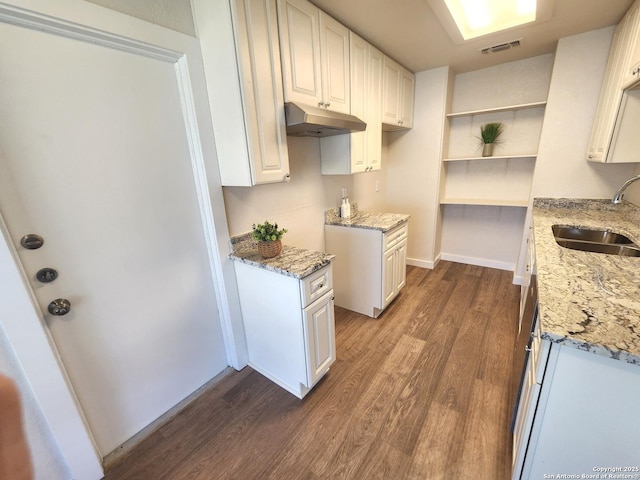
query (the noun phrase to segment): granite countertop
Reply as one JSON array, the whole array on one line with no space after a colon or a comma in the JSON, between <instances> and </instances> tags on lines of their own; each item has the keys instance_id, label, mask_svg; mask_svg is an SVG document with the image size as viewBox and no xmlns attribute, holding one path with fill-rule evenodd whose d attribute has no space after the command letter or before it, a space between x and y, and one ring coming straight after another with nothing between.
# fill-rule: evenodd
<instances>
[{"instance_id":1,"label":"granite countertop","mask_svg":"<svg viewBox=\"0 0 640 480\"><path fill-rule=\"evenodd\" d=\"M390 213L377 213L373 212L359 211L356 204L351 204L351 211L352 215L348 218L340 218L338 208L325 211L325 225L333 225L356 228L372 229L386 232L408 221L410 215L406 214Z\"/></svg>"},{"instance_id":2,"label":"granite countertop","mask_svg":"<svg viewBox=\"0 0 640 480\"><path fill-rule=\"evenodd\" d=\"M628 203L614 205L609 200L535 199L533 213L539 303L540 323L543 337L553 342L566 344L579 349L640 365L640 257L629 257L571 250L560 246L555 242L551 227L555 224L573 225L582 227L603 228L625 235L640 246L640 208Z\"/></svg>"},{"instance_id":3,"label":"granite countertop","mask_svg":"<svg viewBox=\"0 0 640 480\"><path fill-rule=\"evenodd\" d=\"M230 241L232 253L228 257L234 260L249 264L291 277L301 279L330 264L335 257L335 255L299 248L283 244L282 252L279 256L272 258L265 259L257 252L257 243L252 237L251 232L233 237L231 237Z\"/></svg>"}]
</instances>

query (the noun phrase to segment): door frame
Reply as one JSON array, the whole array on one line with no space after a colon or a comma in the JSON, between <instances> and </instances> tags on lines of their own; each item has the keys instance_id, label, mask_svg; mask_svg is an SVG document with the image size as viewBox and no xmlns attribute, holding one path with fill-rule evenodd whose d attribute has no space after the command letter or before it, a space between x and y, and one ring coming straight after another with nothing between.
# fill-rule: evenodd
<instances>
[{"instance_id":1,"label":"door frame","mask_svg":"<svg viewBox=\"0 0 640 480\"><path fill-rule=\"evenodd\" d=\"M225 345L228 364L239 370L248 364L248 357L233 266L229 258L229 237L206 87L200 47L198 39L81 0L11 0L0 3L0 22L38 30L170 62L175 66L199 206ZM64 456L77 480L102 478L101 460L46 325L43 316L0 212L0 267L3 273L0 279L0 300L10 314L2 316L2 323L29 382Z\"/></svg>"}]
</instances>

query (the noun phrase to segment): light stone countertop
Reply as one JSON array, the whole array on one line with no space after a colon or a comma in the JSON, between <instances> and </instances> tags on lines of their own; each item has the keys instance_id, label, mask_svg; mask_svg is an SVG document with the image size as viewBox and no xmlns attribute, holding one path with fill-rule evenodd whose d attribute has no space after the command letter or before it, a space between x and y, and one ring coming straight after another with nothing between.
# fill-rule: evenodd
<instances>
[{"instance_id":1,"label":"light stone countertop","mask_svg":"<svg viewBox=\"0 0 640 480\"><path fill-rule=\"evenodd\" d=\"M407 221L411 216L407 214L391 213L382 213L359 211L356 203L351 205L351 211L352 215L348 218L340 218L338 208L325 211L325 225L333 225L356 228L372 229L387 232Z\"/></svg>"},{"instance_id":2,"label":"light stone countertop","mask_svg":"<svg viewBox=\"0 0 640 480\"><path fill-rule=\"evenodd\" d=\"M535 199L533 213L540 321L543 338L630 363L640 365L640 257L630 257L578 251L559 246L555 241L551 227L555 224L607 229L627 236L635 243L640 245L640 208L628 203L614 205L608 200L554 199Z\"/></svg>"},{"instance_id":3,"label":"light stone countertop","mask_svg":"<svg viewBox=\"0 0 640 480\"><path fill-rule=\"evenodd\" d=\"M257 241L252 238L251 232L232 237L230 238L231 252L229 256L232 260L241 262L291 277L301 279L330 264L335 257L335 255L328 254L286 245L283 240L283 246L281 254L277 257L264 259L258 252L257 247Z\"/></svg>"}]
</instances>

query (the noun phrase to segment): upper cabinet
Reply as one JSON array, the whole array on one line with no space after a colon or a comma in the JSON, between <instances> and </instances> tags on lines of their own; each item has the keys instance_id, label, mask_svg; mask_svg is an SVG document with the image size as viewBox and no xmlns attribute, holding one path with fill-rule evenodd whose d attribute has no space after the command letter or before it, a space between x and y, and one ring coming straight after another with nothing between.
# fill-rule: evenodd
<instances>
[{"instance_id":1,"label":"upper cabinet","mask_svg":"<svg viewBox=\"0 0 640 480\"><path fill-rule=\"evenodd\" d=\"M201 44L222 186L246 186L290 180L284 104L290 102L314 106L357 116L367 124L366 131L321 139L322 174L350 174L381 169L382 130L411 129L413 119L414 75L307 0L191 0L197 32Z\"/></svg>"},{"instance_id":2,"label":"upper cabinet","mask_svg":"<svg viewBox=\"0 0 640 480\"><path fill-rule=\"evenodd\" d=\"M350 31L350 65L351 113L364 121L367 125L366 130L362 132L355 132L348 135L340 135L325 137L320 140L322 170L322 174L350 174L381 169L382 132L381 121L382 72L383 54L363 39Z\"/></svg>"},{"instance_id":3,"label":"upper cabinet","mask_svg":"<svg viewBox=\"0 0 640 480\"><path fill-rule=\"evenodd\" d=\"M285 101L301 103L350 114L349 39L349 32L347 28L306 0L278 0L278 9L280 33L282 67L285 95Z\"/></svg>"},{"instance_id":4,"label":"upper cabinet","mask_svg":"<svg viewBox=\"0 0 640 480\"><path fill-rule=\"evenodd\" d=\"M609 163L638 162L637 157L612 156L612 141L623 95L623 87L627 85L633 80L634 70L640 62L640 46L638 46L640 26L640 0L637 0L632 6L616 29L611 48L589 142L587 157L589 161Z\"/></svg>"},{"instance_id":5,"label":"upper cabinet","mask_svg":"<svg viewBox=\"0 0 640 480\"><path fill-rule=\"evenodd\" d=\"M383 66L383 84L382 115L383 129L388 131L413 128L413 116L414 94L415 78L414 74L406 69L390 58L385 56Z\"/></svg>"},{"instance_id":6,"label":"upper cabinet","mask_svg":"<svg viewBox=\"0 0 640 480\"><path fill-rule=\"evenodd\" d=\"M627 14L629 18L628 22L631 26L629 28L629 60L627 63L622 82L622 86L625 87L632 83L637 82L640 78L640 2L636 1Z\"/></svg>"},{"instance_id":7,"label":"upper cabinet","mask_svg":"<svg viewBox=\"0 0 640 480\"><path fill-rule=\"evenodd\" d=\"M289 168L280 55L276 6L275 0L237 0L223 1L193 0L194 17L202 49L204 66L211 108L222 186L248 186L289 180Z\"/></svg>"}]
</instances>

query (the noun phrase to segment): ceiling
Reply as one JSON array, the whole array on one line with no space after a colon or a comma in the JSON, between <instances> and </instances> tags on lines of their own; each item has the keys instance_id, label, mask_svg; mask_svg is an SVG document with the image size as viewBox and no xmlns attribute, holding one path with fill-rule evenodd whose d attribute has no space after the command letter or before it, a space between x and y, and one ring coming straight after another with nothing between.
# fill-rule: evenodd
<instances>
[{"instance_id":1,"label":"ceiling","mask_svg":"<svg viewBox=\"0 0 640 480\"><path fill-rule=\"evenodd\" d=\"M468 41L461 45L454 44L431 7L428 0L312 0L316 5L409 69L416 72L449 65L457 74L555 51L558 39L564 37L617 24L634 0L554 0L552 17L547 21L517 28ZM480 53L482 48L523 38L522 46L500 52L488 54Z\"/></svg>"}]
</instances>

